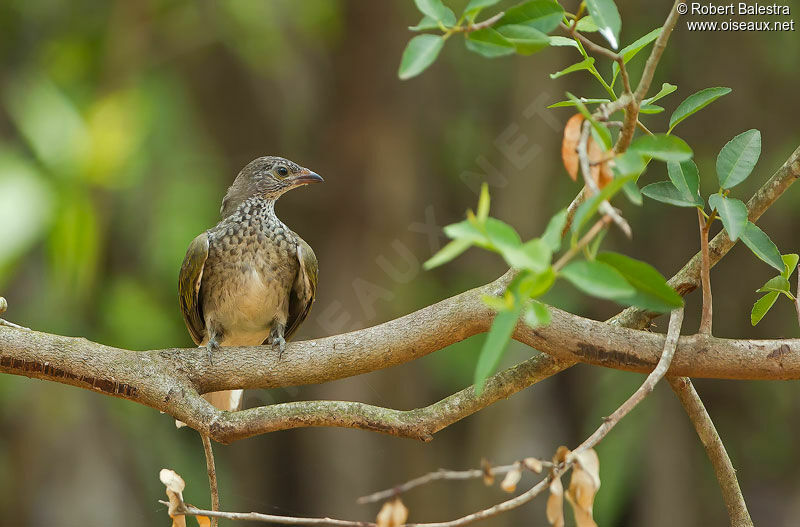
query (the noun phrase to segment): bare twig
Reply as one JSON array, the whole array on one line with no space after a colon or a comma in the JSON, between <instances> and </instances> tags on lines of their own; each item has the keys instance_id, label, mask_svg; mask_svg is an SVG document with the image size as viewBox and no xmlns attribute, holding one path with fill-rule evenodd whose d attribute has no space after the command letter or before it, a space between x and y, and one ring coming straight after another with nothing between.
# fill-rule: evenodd
<instances>
[{"instance_id":1,"label":"bare twig","mask_svg":"<svg viewBox=\"0 0 800 527\"><path fill-rule=\"evenodd\" d=\"M588 142L591 131L591 124L588 120L584 120L582 124L582 130L577 149L579 158L580 165L586 187L591 195L601 192L591 173L589 156L588 155ZM613 208L606 199L600 204L600 211L611 219L625 234L629 238L633 235L630 227L626 220Z\"/></svg>"},{"instance_id":2,"label":"bare twig","mask_svg":"<svg viewBox=\"0 0 800 527\"><path fill-rule=\"evenodd\" d=\"M220 507L219 500L219 496L214 457L210 438L204 434L200 434L204 450L206 461L212 508L213 511L219 511ZM218 521L216 518L212 518L211 521L212 527L217 527Z\"/></svg>"},{"instance_id":3,"label":"bare twig","mask_svg":"<svg viewBox=\"0 0 800 527\"><path fill-rule=\"evenodd\" d=\"M561 256L557 262L553 266L553 270L557 272L564 267L564 265L580 252L595 236L611 222L611 218L608 216L604 216L599 220L597 221L577 243Z\"/></svg>"},{"instance_id":4,"label":"bare twig","mask_svg":"<svg viewBox=\"0 0 800 527\"><path fill-rule=\"evenodd\" d=\"M702 313L700 326L698 332L703 335L711 335L713 313L712 294L710 280L709 230L713 219L713 214L706 222L702 210L698 208L697 211L698 215L702 263L701 268L702 300Z\"/></svg>"},{"instance_id":5,"label":"bare twig","mask_svg":"<svg viewBox=\"0 0 800 527\"><path fill-rule=\"evenodd\" d=\"M731 522L731 527L752 527L753 523L751 519L737 479L735 470L718 433L702 401L696 391L690 379L685 377L668 377L667 379L693 424L712 464L721 489Z\"/></svg>"},{"instance_id":6,"label":"bare twig","mask_svg":"<svg viewBox=\"0 0 800 527\"><path fill-rule=\"evenodd\" d=\"M626 415L648 395L652 392L658 382L664 377L670 366L677 347L683 320L683 307L672 311L662 353L658 363L639 388L610 416L605 419L598 429L569 455L574 458L575 454L592 448Z\"/></svg>"},{"instance_id":7,"label":"bare twig","mask_svg":"<svg viewBox=\"0 0 800 527\"><path fill-rule=\"evenodd\" d=\"M428 484L435 481L446 480L454 480L458 481L482 478L487 473L482 469L474 469L458 471L440 469L440 470L423 475L396 486L390 489L379 491L356 499L358 504L365 504L380 501L394 497L420 486ZM526 468L525 462L517 462L513 464L498 466L489 468L489 472L494 476L504 474L516 469ZM552 468L553 464L548 461L544 461L540 460L539 462L543 468Z\"/></svg>"},{"instance_id":8,"label":"bare twig","mask_svg":"<svg viewBox=\"0 0 800 527\"><path fill-rule=\"evenodd\" d=\"M295 517L265 514L253 512L246 513L204 510L184 503L177 508L176 512L180 514L192 516L206 516L212 518L221 518L233 520L244 520L289 525L339 527L377 527L374 522L341 520L329 518L313 518ZM167 501L159 500L159 503L170 505Z\"/></svg>"},{"instance_id":9,"label":"bare twig","mask_svg":"<svg viewBox=\"0 0 800 527\"><path fill-rule=\"evenodd\" d=\"M464 30L467 33L490 27L493 25L503 17L505 13L501 11L493 16L481 22L467 26Z\"/></svg>"}]
</instances>

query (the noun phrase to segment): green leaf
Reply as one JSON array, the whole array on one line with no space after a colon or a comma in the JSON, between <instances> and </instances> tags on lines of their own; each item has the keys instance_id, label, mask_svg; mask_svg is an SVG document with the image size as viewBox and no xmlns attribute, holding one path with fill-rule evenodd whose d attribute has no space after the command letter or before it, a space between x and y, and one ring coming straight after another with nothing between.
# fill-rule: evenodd
<instances>
[{"instance_id":1,"label":"green leaf","mask_svg":"<svg viewBox=\"0 0 800 527\"><path fill-rule=\"evenodd\" d=\"M621 49L618 54L623 57L623 62L626 64L644 48L655 40L662 33L662 28L659 27L646 34L627 46ZM611 85L613 86L619 73L619 64L615 61L612 65L612 80Z\"/></svg>"},{"instance_id":2,"label":"green leaf","mask_svg":"<svg viewBox=\"0 0 800 527\"><path fill-rule=\"evenodd\" d=\"M560 250L561 246L562 232L565 225L568 212L567 208L564 208L551 217L545 230L542 238L554 253Z\"/></svg>"},{"instance_id":3,"label":"green leaf","mask_svg":"<svg viewBox=\"0 0 800 527\"><path fill-rule=\"evenodd\" d=\"M719 98L731 92L731 89L726 87L714 87L704 89L686 98L675 110L670 119L668 133L670 133L675 126L688 117L705 107Z\"/></svg>"},{"instance_id":4,"label":"green leaf","mask_svg":"<svg viewBox=\"0 0 800 527\"><path fill-rule=\"evenodd\" d=\"M770 292L765 295L755 302L751 312L751 325L756 326L772 307L779 296L779 292Z\"/></svg>"},{"instance_id":5,"label":"green leaf","mask_svg":"<svg viewBox=\"0 0 800 527\"><path fill-rule=\"evenodd\" d=\"M423 264L423 269L428 270L437 267L452 260L472 246L472 244L469 240L461 239L456 239L451 241L447 244Z\"/></svg>"},{"instance_id":6,"label":"green leaf","mask_svg":"<svg viewBox=\"0 0 800 527\"><path fill-rule=\"evenodd\" d=\"M470 32L465 40L465 45L469 50L488 58L494 58L509 55L515 53L515 46L493 28L486 28Z\"/></svg>"},{"instance_id":7,"label":"green leaf","mask_svg":"<svg viewBox=\"0 0 800 527\"><path fill-rule=\"evenodd\" d=\"M522 55L529 55L550 46L549 36L533 27L516 24L502 26L498 28L498 32L510 42L513 44L517 52Z\"/></svg>"},{"instance_id":8,"label":"green leaf","mask_svg":"<svg viewBox=\"0 0 800 527\"><path fill-rule=\"evenodd\" d=\"M490 207L490 197L487 183L482 183L481 188L477 210L477 220L482 223L488 218L489 211Z\"/></svg>"},{"instance_id":9,"label":"green leaf","mask_svg":"<svg viewBox=\"0 0 800 527\"><path fill-rule=\"evenodd\" d=\"M566 68L555 73L550 74L550 79L555 79L567 74L572 73L577 71L588 70L592 68L594 64L595 60L593 57L588 57L581 61Z\"/></svg>"},{"instance_id":10,"label":"green leaf","mask_svg":"<svg viewBox=\"0 0 800 527\"><path fill-rule=\"evenodd\" d=\"M551 46L568 47L573 47L578 48L577 42L573 39L565 37L559 36L549 36L549 41Z\"/></svg>"},{"instance_id":11,"label":"green leaf","mask_svg":"<svg viewBox=\"0 0 800 527\"><path fill-rule=\"evenodd\" d=\"M586 5L600 33L609 43L613 49L617 49L619 41L619 34L621 27L621 19L617 8L613 0L585 0Z\"/></svg>"},{"instance_id":12,"label":"green leaf","mask_svg":"<svg viewBox=\"0 0 800 527\"><path fill-rule=\"evenodd\" d=\"M537 238L529 241L523 244L519 247L507 247L501 252L505 260L511 267L517 269L527 269L536 272L541 272L548 268L551 262L552 254L550 247L544 240Z\"/></svg>"},{"instance_id":13,"label":"green leaf","mask_svg":"<svg viewBox=\"0 0 800 527\"><path fill-rule=\"evenodd\" d=\"M588 32L597 32L599 29L593 18L589 15L590 16L584 16L579 19L576 25L576 30L583 33Z\"/></svg>"},{"instance_id":14,"label":"green leaf","mask_svg":"<svg viewBox=\"0 0 800 527\"><path fill-rule=\"evenodd\" d=\"M728 198L718 193L710 196L708 201L711 208L717 210L730 239L735 242L738 239L741 232L745 227L748 221L748 211L746 206L742 201L732 198Z\"/></svg>"},{"instance_id":15,"label":"green leaf","mask_svg":"<svg viewBox=\"0 0 800 527\"><path fill-rule=\"evenodd\" d=\"M640 114L655 114L662 113L665 109L660 106L652 104L648 104L640 106Z\"/></svg>"},{"instance_id":16,"label":"green leaf","mask_svg":"<svg viewBox=\"0 0 800 527\"><path fill-rule=\"evenodd\" d=\"M738 135L729 141L721 150L717 158L716 166L717 176L721 187L727 189L731 188L745 180L750 175L760 156L761 150L761 132L755 129L751 129Z\"/></svg>"},{"instance_id":17,"label":"green leaf","mask_svg":"<svg viewBox=\"0 0 800 527\"><path fill-rule=\"evenodd\" d=\"M635 296L636 290L615 268L605 263L594 261L575 261L563 268L560 274L581 291L592 296L606 299L617 300L629 299Z\"/></svg>"},{"instance_id":18,"label":"green leaf","mask_svg":"<svg viewBox=\"0 0 800 527\"><path fill-rule=\"evenodd\" d=\"M424 16L416 26L409 26L408 29L412 31L421 31L434 29L438 29L440 28L439 24L436 20L428 16Z\"/></svg>"},{"instance_id":19,"label":"green leaf","mask_svg":"<svg viewBox=\"0 0 800 527\"><path fill-rule=\"evenodd\" d=\"M635 179L633 175L618 177L609 182L599 193L592 196L579 206L573 219L572 230L573 234L578 234L587 221L595 214L603 201L610 199L618 192L620 191L624 184Z\"/></svg>"},{"instance_id":20,"label":"green leaf","mask_svg":"<svg viewBox=\"0 0 800 527\"><path fill-rule=\"evenodd\" d=\"M486 379L495 371L506 349L517 323L522 309L522 303L518 301L513 309L499 312L495 315L494 320L485 340L478 359L475 372L475 393L479 395L483 390Z\"/></svg>"},{"instance_id":21,"label":"green leaf","mask_svg":"<svg viewBox=\"0 0 800 527\"><path fill-rule=\"evenodd\" d=\"M693 153L690 147L681 139L675 136L660 134L640 136L631 144L630 149L659 160L680 162L685 161L691 158Z\"/></svg>"},{"instance_id":22,"label":"green leaf","mask_svg":"<svg viewBox=\"0 0 800 527\"><path fill-rule=\"evenodd\" d=\"M652 97L643 100L642 104L647 105L652 103L672 93L677 90L677 86L667 83L663 83L661 90L657 94Z\"/></svg>"},{"instance_id":23,"label":"green leaf","mask_svg":"<svg viewBox=\"0 0 800 527\"><path fill-rule=\"evenodd\" d=\"M505 298L492 295L485 295L484 293L481 297L482 302L490 308L498 312L507 310L513 307L513 297L509 295ZM510 306L506 299L511 299L511 304Z\"/></svg>"},{"instance_id":24,"label":"green leaf","mask_svg":"<svg viewBox=\"0 0 800 527\"><path fill-rule=\"evenodd\" d=\"M417 9L425 15L433 19L441 22L447 26L452 26L456 24L456 18L452 10L444 5L441 0L414 0Z\"/></svg>"},{"instance_id":25,"label":"green leaf","mask_svg":"<svg viewBox=\"0 0 800 527\"><path fill-rule=\"evenodd\" d=\"M622 189L624 193L630 202L637 206L641 206L643 202L642 194L637 184L633 181L628 181L623 185Z\"/></svg>"},{"instance_id":26,"label":"green leaf","mask_svg":"<svg viewBox=\"0 0 800 527\"><path fill-rule=\"evenodd\" d=\"M525 25L536 29L544 33L548 33L557 27L561 20L564 12L559 3L553 0L529 0L506 10L505 14L497 23L498 26L512 25Z\"/></svg>"},{"instance_id":27,"label":"green leaf","mask_svg":"<svg viewBox=\"0 0 800 527\"><path fill-rule=\"evenodd\" d=\"M769 292L790 293L790 284L787 278L781 276L777 276L767 281L762 287L757 290L757 292Z\"/></svg>"},{"instance_id":28,"label":"green leaf","mask_svg":"<svg viewBox=\"0 0 800 527\"><path fill-rule=\"evenodd\" d=\"M519 296L523 299L535 298L540 296L547 292L552 286L555 280L556 276L551 265L547 269L541 272L527 272L522 275L518 283L517 288L519 292Z\"/></svg>"},{"instance_id":29,"label":"green leaf","mask_svg":"<svg viewBox=\"0 0 800 527\"><path fill-rule=\"evenodd\" d=\"M497 250L501 252L506 249L512 249L521 247L521 240L515 229L506 223L498 219L489 217L485 223L486 233L490 242Z\"/></svg>"},{"instance_id":30,"label":"green leaf","mask_svg":"<svg viewBox=\"0 0 800 527\"><path fill-rule=\"evenodd\" d=\"M785 271L785 265L776 246L767 235L758 227L753 223L749 221L740 234L740 238L757 257L775 268L780 272Z\"/></svg>"},{"instance_id":31,"label":"green leaf","mask_svg":"<svg viewBox=\"0 0 800 527\"><path fill-rule=\"evenodd\" d=\"M800 257L796 254L785 254L781 256L785 266L785 270L780 274L785 278L789 278L798 264L798 260ZM797 293L800 294L800 291Z\"/></svg>"},{"instance_id":32,"label":"green leaf","mask_svg":"<svg viewBox=\"0 0 800 527\"><path fill-rule=\"evenodd\" d=\"M646 164L641 154L635 151L628 151L614 158L614 167L621 175L626 176L632 175L637 177L643 172L646 167Z\"/></svg>"},{"instance_id":33,"label":"green leaf","mask_svg":"<svg viewBox=\"0 0 800 527\"><path fill-rule=\"evenodd\" d=\"M625 303L655 312L668 312L683 305L683 299L667 282L663 275L650 265L621 254L612 252L599 253L596 259L615 268L637 292L634 297L625 299Z\"/></svg>"},{"instance_id":34,"label":"green leaf","mask_svg":"<svg viewBox=\"0 0 800 527\"><path fill-rule=\"evenodd\" d=\"M532 301L529 306L526 306L523 315L524 322L530 327L535 329L535 328L549 325L551 321L551 315L546 305L537 301Z\"/></svg>"},{"instance_id":35,"label":"green leaf","mask_svg":"<svg viewBox=\"0 0 800 527\"><path fill-rule=\"evenodd\" d=\"M443 229L445 234L452 239L461 239L469 241L471 243L477 243L485 245L488 243L488 239L485 234L469 221L464 219L463 221L445 226Z\"/></svg>"},{"instance_id":36,"label":"green leaf","mask_svg":"<svg viewBox=\"0 0 800 527\"><path fill-rule=\"evenodd\" d=\"M667 162L668 175L670 180L678 190L686 201L692 202L699 207L704 207L704 203L699 191L699 175L697 167L693 160L688 160L681 163L673 162Z\"/></svg>"},{"instance_id":37,"label":"green leaf","mask_svg":"<svg viewBox=\"0 0 800 527\"><path fill-rule=\"evenodd\" d=\"M435 60L444 45L444 39L440 36L426 34L413 37L407 45L403 53L400 66L398 71L398 75L401 80L406 80L418 75L431 65Z\"/></svg>"},{"instance_id":38,"label":"green leaf","mask_svg":"<svg viewBox=\"0 0 800 527\"><path fill-rule=\"evenodd\" d=\"M592 104L607 103L611 101L608 99L592 98L584 98L582 97L577 99L584 104ZM575 107L577 103L572 100L568 100L562 101L547 106L548 109L562 107Z\"/></svg>"},{"instance_id":39,"label":"green leaf","mask_svg":"<svg viewBox=\"0 0 800 527\"><path fill-rule=\"evenodd\" d=\"M483 9L491 6L496 4L501 0L470 0L470 1L465 8L463 14L469 17L473 17L479 13Z\"/></svg>"},{"instance_id":40,"label":"green leaf","mask_svg":"<svg viewBox=\"0 0 800 527\"><path fill-rule=\"evenodd\" d=\"M693 207L702 206L702 199L699 204L684 196L675 186L671 181L663 181L647 185L641 189L642 194L654 200L680 207Z\"/></svg>"}]
</instances>

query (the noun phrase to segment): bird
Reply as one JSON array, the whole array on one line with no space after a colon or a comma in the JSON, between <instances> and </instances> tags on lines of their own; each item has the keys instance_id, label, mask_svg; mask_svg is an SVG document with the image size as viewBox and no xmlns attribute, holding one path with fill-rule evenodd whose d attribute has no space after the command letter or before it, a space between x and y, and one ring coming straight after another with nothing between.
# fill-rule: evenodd
<instances>
[{"instance_id":1,"label":"bird","mask_svg":"<svg viewBox=\"0 0 800 527\"><path fill-rule=\"evenodd\" d=\"M219 223L200 234L190 243L179 273L179 305L188 330L195 344L207 347L208 359L213 364L213 355L226 346L249 346L266 345L281 357L289 340L308 316L315 298L318 278L318 263L312 248L276 216L275 203L285 192L308 184L322 182L323 178L316 173L282 157L264 156L253 160L241 170L222 200ZM220 410L235 411L240 409L243 389L203 394L208 401Z\"/></svg>"}]
</instances>

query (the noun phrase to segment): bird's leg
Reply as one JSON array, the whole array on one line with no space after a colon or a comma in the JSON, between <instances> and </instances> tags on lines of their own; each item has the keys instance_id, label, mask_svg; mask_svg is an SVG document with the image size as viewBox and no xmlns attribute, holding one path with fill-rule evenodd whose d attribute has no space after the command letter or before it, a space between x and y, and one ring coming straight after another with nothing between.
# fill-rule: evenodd
<instances>
[{"instance_id":1,"label":"bird's leg","mask_svg":"<svg viewBox=\"0 0 800 527\"><path fill-rule=\"evenodd\" d=\"M280 359L286 347L286 342L284 338L285 324L275 322L271 328L268 340L268 344L271 345L273 350L277 350L279 354Z\"/></svg>"},{"instance_id":2,"label":"bird's leg","mask_svg":"<svg viewBox=\"0 0 800 527\"><path fill-rule=\"evenodd\" d=\"M217 335L212 335L209 339L206 345L209 363L213 366L212 352L219 350L220 346L217 339Z\"/></svg>"}]
</instances>

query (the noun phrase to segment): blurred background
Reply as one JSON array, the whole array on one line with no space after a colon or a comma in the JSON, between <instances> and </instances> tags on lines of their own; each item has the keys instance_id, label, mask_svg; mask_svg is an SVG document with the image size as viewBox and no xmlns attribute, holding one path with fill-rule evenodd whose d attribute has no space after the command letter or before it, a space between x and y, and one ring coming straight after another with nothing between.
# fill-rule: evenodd
<instances>
[{"instance_id":1,"label":"blurred background","mask_svg":"<svg viewBox=\"0 0 800 527\"><path fill-rule=\"evenodd\" d=\"M41 331L86 337L110 345L139 350L192 345L177 307L177 273L189 241L216 222L221 198L240 168L258 155L281 154L324 175L326 183L286 195L277 206L280 217L316 249L321 273L316 305L299 338L314 338L377 324L493 279L505 270L500 260L474 250L432 273L419 266L443 243L440 226L462 219L482 179L492 183L492 214L514 225L525 239L536 235L577 190L560 165L561 128L571 111L544 109L570 92L589 97L606 96L584 71L552 80L547 75L580 60L573 48L553 48L532 56L488 60L465 51L461 37L450 40L437 63L420 77L403 83L395 77L401 53L419 16L410 0L73 1L4 0L0 8L0 294L9 300L8 319ZM482 456L500 465L527 456L549 457L560 444L575 446L643 380L641 375L577 366L442 431L428 444L352 430L310 429L279 432L215 448L224 510L373 519L379 505L357 506L354 499L437 468L476 468ZM169 525L157 471L168 466L185 477L187 502L209 506L203 453L198 435L149 408L59 384L0 375L0 516L5 526ZM730 86L733 91L675 129L694 148L705 196L715 190L715 154L733 136L752 127L763 131L763 152L755 173L733 193L744 200L800 145L798 85L800 38L796 33L691 33L678 25L657 73L651 93L667 80L679 91L660 102L668 112L643 118L650 129L663 132L671 111L688 95L708 86ZM599 446L602 484L594 510L599 525L727 525L722 498L698 438L669 388L661 386ZM764 525L795 525L800 511L800 454L795 446L800 427L800 385L795 382L698 381L697 385L730 451L755 522ZM410 364L325 385L246 393L246 406L319 398L355 400L403 409L424 406L470 384L481 335ZM774 273L739 245L713 273L715 335L759 338L800 336L792 305L782 299L756 329L748 321L756 289ZM649 261L669 277L698 249L696 214L648 201L640 208L618 199L635 232L632 242L612 231L605 246ZM509 497L476 481L434 484L404 496L412 522L452 519ZM800 188L793 188L758 222L784 253L800 251ZM661 25L672 2L620 1L623 45ZM618 306L585 298L561 284L547 298L554 305L598 320L615 314ZM489 526L546 525L543 499L482 524ZM686 334L698 328L700 296L688 296ZM513 343L504 364L525 360L533 350ZM653 165L641 183L666 179L664 164ZM648 51L630 63L636 81ZM610 74L610 63L599 59L601 73Z\"/></svg>"}]
</instances>

